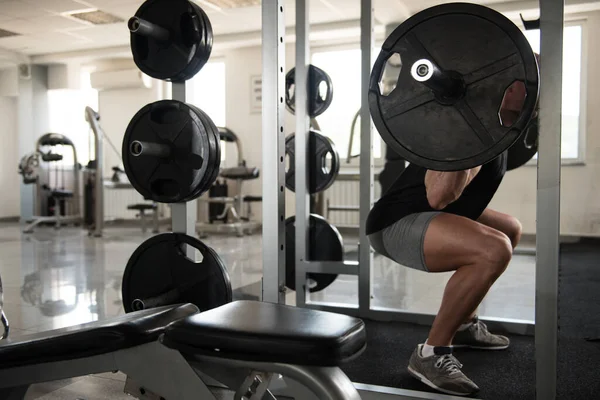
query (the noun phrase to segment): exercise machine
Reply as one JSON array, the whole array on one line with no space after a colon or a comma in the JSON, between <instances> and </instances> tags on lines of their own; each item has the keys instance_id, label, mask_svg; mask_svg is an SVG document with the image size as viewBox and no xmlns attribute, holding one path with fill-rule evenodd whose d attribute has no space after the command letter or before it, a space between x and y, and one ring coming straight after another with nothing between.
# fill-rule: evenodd
<instances>
[{"instance_id":1,"label":"exercise machine","mask_svg":"<svg viewBox=\"0 0 600 400\"><path fill-rule=\"evenodd\" d=\"M245 195L243 188L243 182L257 179L260 175L260 170L256 167L249 167L243 155L243 147L237 135L232 131L225 127L219 127L219 136L221 141L234 144L237 151L237 167L221 168L218 176L228 181L236 181L237 194L233 196L210 197L200 198L200 201L208 203L210 205L223 205L222 212L215 218L217 222L209 221L209 223L199 222L196 225L199 235L202 237L208 233L221 232L235 232L238 237L242 237L245 234L252 234L261 227L260 222L251 220L251 204L263 200L260 196Z\"/></svg>"},{"instance_id":2,"label":"exercise machine","mask_svg":"<svg viewBox=\"0 0 600 400\"><path fill-rule=\"evenodd\" d=\"M85 219L88 229L89 236L100 237L103 235L104 221L104 210L103 161L103 143L105 136L104 132L100 124L100 115L90 107L86 107L85 112L85 118L88 123L93 134L94 142L94 158L89 164L85 174L85 201L87 214Z\"/></svg>"},{"instance_id":3,"label":"exercise machine","mask_svg":"<svg viewBox=\"0 0 600 400\"><path fill-rule=\"evenodd\" d=\"M59 229L63 224L77 224L81 222L79 181L80 166L78 162L75 146L69 138L61 134L55 133L49 133L40 137L36 143L36 148L34 152L23 157L19 165L19 172L23 177L23 183L34 185L34 206L35 214L29 224L22 231L26 233L32 233L37 225L53 223L55 228ZM72 164L68 166L64 164L66 154L62 150L65 146L71 149Z\"/></svg>"}]
</instances>

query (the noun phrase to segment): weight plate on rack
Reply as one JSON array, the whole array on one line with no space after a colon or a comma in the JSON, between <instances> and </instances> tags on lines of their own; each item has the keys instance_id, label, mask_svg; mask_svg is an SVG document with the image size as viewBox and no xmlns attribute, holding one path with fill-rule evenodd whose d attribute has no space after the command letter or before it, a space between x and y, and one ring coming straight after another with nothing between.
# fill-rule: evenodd
<instances>
[{"instance_id":1,"label":"weight plate on rack","mask_svg":"<svg viewBox=\"0 0 600 400\"><path fill-rule=\"evenodd\" d=\"M146 74L157 79L180 82L190 79L199 72L209 59L212 50L213 38L212 26L207 15L197 4L187 0L147 0L137 11L134 18L130 19L129 23L131 48L134 60L139 69ZM155 28L150 27L146 22L152 24Z\"/></svg>"},{"instance_id":2,"label":"weight plate on rack","mask_svg":"<svg viewBox=\"0 0 600 400\"><path fill-rule=\"evenodd\" d=\"M198 186L198 190L192 194L190 198L184 201L190 201L195 199L202 195L207 189L211 187L218 176L220 171L221 148L220 145L220 136L217 127L208 115L197 107L189 104L187 105L191 107L197 112L200 118L208 129L209 137L212 133L211 143L215 143L214 147L219 154L214 154L215 158L219 160L219 168L213 168L211 174L207 174L204 178L201 185Z\"/></svg>"},{"instance_id":3,"label":"weight plate on rack","mask_svg":"<svg viewBox=\"0 0 600 400\"><path fill-rule=\"evenodd\" d=\"M232 301L232 289L229 275L223 262L213 249L193 237L179 233L163 233L148 239L137 248L129 260L124 272L122 284L122 295L124 310L128 312L174 304L191 303L197 306L202 312L215 308ZM186 255L186 249L193 249L192 253L201 255L202 260L197 262Z\"/></svg>"},{"instance_id":4,"label":"weight plate on rack","mask_svg":"<svg viewBox=\"0 0 600 400\"><path fill-rule=\"evenodd\" d=\"M514 145L509 148L507 155L507 169L508 171L516 169L524 165L531 160L538 151L539 129L539 120L535 117Z\"/></svg>"},{"instance_id":5,"label":"weight plate on rack","mask_svg":"<svg viewBox=\"0 0 600 400\"><path fill-rule=\"evenodd\" d=\"M344 250L342 238L336 227L328 223L323 217L312 213L309 218L308 239L308 259L311 261L343 261L344 257ZM295 215L285 220L286 236L286 287L292 290L296 290L295 279ZM310 293L321 291L333 283L337 277L337 274L319 274L311 273L307 275L307 281Z\"/></svg>"},{"instance_id":6,"label":"weight plate on rack","mask_svg":"<svg viewBox=\"0 0 600 400\"><path fill-rule=\"evenodd\" d=\"M163 203L174 203L192 200L208 190L211 184L209 180L220 167L220 146L214 135L214 125L207 116L196 108L174 100L163 100L145 106L133 117L125 132L122 149L123 165L128 178L136 190L147 199Z\"/></svg>"},{"instance_id":7,"label":"weight plate on rack","mask_svg":"<svg viewBox=\"0 0 600 400\"><path fill-rule=\"evenodd\" d=\"M307 182L309 193L314 194L325 190L333 184L339 173L340 163L339 155L332 140L313 130L309 130L308 145ZM295 133L286 138L285 146L289 164L286 174L286 186L290 191L295 191Z\"/></svg>"},{"instance_id":8,"label":"weight plate on rack","mask_svg":"<svg viewBox=\"0 0 600 400\"><path fill-rule=\"evenodd\" d=\"M517 26L501 14L484 6L462 3L438 5L413 16L396 28L386 40L372 70L369 92L370 111L377 130L388 145L401 156L410 162L432 170L463 170L481 165L495 158L515 143L533 115L539 91L539 77L535 56L526 38ZM524 83L526 94L518 119L510 126L503 126L498 115L505 91L515 80ZM380 84L387 63L400 57L401 66L396 84L390 93L381 93ZM451 83L453 97L440 96L440 90L431 89L432 83Z\"/></svg>"},{"instance_id":9,"label":"weight plate on rack","mask_svg":"<svg viewBox=\"0 0 600 400\"><path fill-rule=\"evenodd\" d=\"M308 83L308 88L307 92L308 98L308 115L312 118L316 117L324 113L331 104L333 96L333 85L331 79L328 74L321 69L309 64ZM295 68L292 68L286 75L286 107L293 115L295 112Z\"/></svg>"}]
</instances>

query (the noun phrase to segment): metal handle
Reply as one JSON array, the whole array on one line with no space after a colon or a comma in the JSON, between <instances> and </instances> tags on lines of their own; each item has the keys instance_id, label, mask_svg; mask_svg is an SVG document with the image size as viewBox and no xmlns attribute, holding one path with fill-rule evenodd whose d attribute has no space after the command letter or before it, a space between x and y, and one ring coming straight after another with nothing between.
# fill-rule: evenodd
<instances>
[{"instance_id":1,"label":"metal handle","mask_svg":"<svg viewBox=\"0 0 600 400\"><path fill-rule=\"evenodd\" d=\"M144 142L135 140L131 142L130 147L130 154L136 157L141 156L151 156L163 158L168 158L171 154L171 150L169 146L164 144L157 143L151 142Z\"/></svg>"},{"instance_id":2,"label":"metal handle","mask_svg":"<svg viewBox=\"0 0 600 400\"><path fill-rule=\"evenodd\" d=\"M134 16L128 20L128 27L131 32L137 34L151 38L161 42L167 42L170 37L170 32L166 29L143 19Z\"/></svg>"},{"instance_id":3,"label":"metal handle","mask_svg":"<svg viewBox=\"0 0 600 400\"><path fill-rule=\"evenodd\" d=\"M417 81L422 83L428 87L441 97L444 98L453 98L460 95L462 86L461 81L451 76L446 72L442 70L430 60L426 59L421 59L414 63L411 69L411 76Z\"/></svg>"},{"instance_id":4,"label":"metal handle","mask_svg":"<svg viewBox=\"0 0 600 400\"><path fill-rule=\"evenodd\" d=\"M180 296L181 292L181 288L175 288L168 291L157 296L145 299L136 299L132 301L132 309L135 311L139 311L151 308L154 308L167 305L171 305L177 302Z\"/></svg>"}]
</instances>

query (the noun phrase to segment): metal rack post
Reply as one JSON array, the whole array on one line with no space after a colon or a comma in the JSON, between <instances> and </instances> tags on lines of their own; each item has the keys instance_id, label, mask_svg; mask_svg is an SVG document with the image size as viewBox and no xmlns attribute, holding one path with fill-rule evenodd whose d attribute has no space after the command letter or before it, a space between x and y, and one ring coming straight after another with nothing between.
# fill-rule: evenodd
<instances>
[{"instance_id":1,"label":"metal rack post","mask_svg":"<svg viewBox=\"0 0 600 400\"><path fill-rule=\"evenodd\" d=\"M285 303L285 136L284 132L285 68L285 13L284 0L262 0L262 43L263 49L262 106L262 146L263 162L262 166L263 192L263 301L278 303Z\"/></svg>"},{"instance_id":2,"label":"metal rack post","mask_svg":"<svg viewBox=\"0 0 600 400\"><path fill-rule=\"evenodd\" d=\"M305 307L307 290L306 285L306 268L310 260L307 259L309 245L308 241L309 199L307 184L307 165L308 135L310 120L308 116L308 95L307 90L310 47L308 38L310 26L308 17L309 5L309 0L296 0L296 52L295 75L295 111L296 121L295 144L296 149L295 164L295 195L296 203L295 234L296 298L296 306Z\"/></svg>"},{"instance_id":3,"label":"metal rack post","mask_svg":"<svg viewBox=\"0 0 600 400\"><path fill-rule=\"evenodd\" d=\"M538 400L556 399L558 320L558 284L559 262L560 208L562 80L563 64L564 0L540 0L541 43L540 82L540 111L541 133L539 143L538 169L536 246L536 297L535 302L536 396Z\"/></svg>"},{"instance_id":4,"label":"metal rack post","mask_svg":"<svg viewBox=\"0 0 600 400\"><path fill-rule=\"evenodd\" d=\"M172 204L171 208L172 224L172 228L173 232L184 233L191 236L195 236L195 226L197 218L197 205L196 200L187 202ZM184 102L186 101L186 86L185 82L172 83L172 99ZM190 246L185 246L187 255L190 259L194 259L194 249Z\"/></svg>"},{"instance_id":5,"label":"metal rack post","mask_svg":"<svg viewBox=\"0 0 600 400\"><path fill-rule=\"evenodd\" d=\"M370 310L371 286L371 268L373 260L373 251L366 233L366 221L374 200L374 181L373 176L374 164L373 155L372 124L370 115L368 97L374 40L374 22L372 0L361 0L361 108L360 112L361 118L360 191L360 202L359 219L360 223L359 240L359 278L358 282L359 300L359 315L366 316Z\"/></svg>"}]
</instances>

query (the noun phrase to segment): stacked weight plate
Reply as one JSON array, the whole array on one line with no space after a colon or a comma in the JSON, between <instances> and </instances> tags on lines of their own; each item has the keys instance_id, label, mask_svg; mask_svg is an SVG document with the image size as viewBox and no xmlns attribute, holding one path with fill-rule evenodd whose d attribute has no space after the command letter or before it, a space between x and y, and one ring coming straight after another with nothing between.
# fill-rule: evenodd
<instances>
[{"instance_id":1,"label":"stacked weight plate","mask_svg":"<svg viewBox=\"0 0 600 400\"><path fill-rule=\"evenodd\" d=\"M122 148L124 169L133 187L146 199L163 203L182 203L194 200L207 191L215 181L220 169L220 136L217 128L209 116L197 107L177 100L162 100L144 106L132 119L125 133ZM230 302L232 298L232 289L226 266L214 250L197 239L182 233L164 233L153 237L141 244L131 257L125 269L122 284L123 305L126 312L180 303L194 303L202 312ZM135 64L150 77L180 84L196 75L209 59L213 43L212 29L208 16L198 5L186 0L147 0L138 10L128 23L131 33L131 47Z\"/></svg>"}]
</instances>

